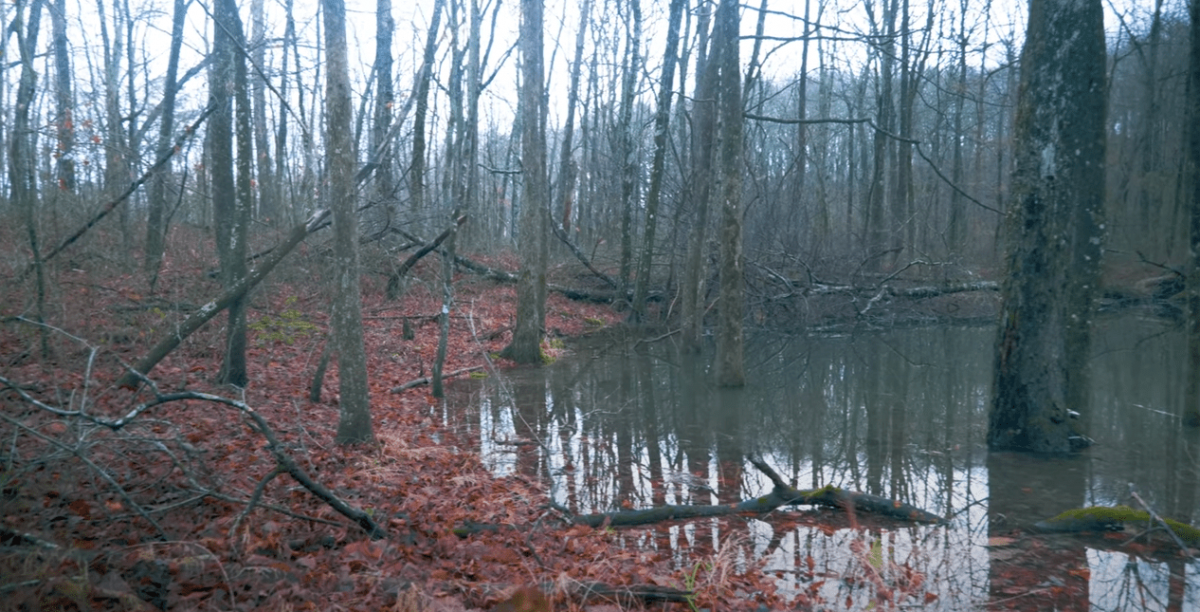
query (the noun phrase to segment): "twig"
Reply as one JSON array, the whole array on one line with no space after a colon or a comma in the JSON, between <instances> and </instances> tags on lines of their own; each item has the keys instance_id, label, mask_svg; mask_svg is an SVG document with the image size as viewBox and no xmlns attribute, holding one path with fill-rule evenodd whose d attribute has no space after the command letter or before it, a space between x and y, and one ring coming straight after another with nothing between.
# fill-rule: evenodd
<instances>
[{"instance_id":1,"label":"twig","mask_svg":"<svg viewBox=\"0 0 1200 612\"><path fill-rule=\"evenodd\" d=\"M1190 558L1195 558L1190 553L1188 547L1168 524L1139 496L1137 492L1131 490L1130 494L1147 512L1153 521L1157 522L1161 526L1180 548L1184 555Z\"/></svg>"},{"instance_id":2,"label":"twig","mask_svg":"<svg viewBox=\"0 0 1200 612\"><path fill-rule=\"evenodd\" d=\"M428 377L424 377L412 380L395 387L389 390L390 393L399 393L411 388L423 385L430 384L432 378ZM441 375L445 378L451 377L470 372L481 370L486 367L482 365L463 368Z\"/></svg>"}]
</instances>

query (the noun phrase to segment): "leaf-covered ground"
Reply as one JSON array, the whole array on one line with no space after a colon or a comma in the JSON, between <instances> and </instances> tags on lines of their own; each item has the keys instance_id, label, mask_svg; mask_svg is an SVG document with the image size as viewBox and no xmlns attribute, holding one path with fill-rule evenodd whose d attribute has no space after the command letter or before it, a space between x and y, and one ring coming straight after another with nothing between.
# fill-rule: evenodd
<instances>
[{"instance_id":1,"label":"leaf-covered ground","mask_svg":"<svg viewBox=\"0 0 1200 612\"><path fill-rule=\"evenodd\" d=\"M376 541L283 473L247 418L232 408L208 402L180 401L154 407L117 432L81 418L56 415L0 387L2 449L0 453L0 572L5 587L3 609L42 610L132 609L303 610L612 609L636 604L579 596L583 584L646 585L695 590L694 601L656 607L744 609L782 605L766 577L744 562L735 571L720 551L695 551L709 571L677 566L669 550L635 546L636 538L611 530L568 526L549 508L541 485L518 477L496 478L484 469L470 444L442 426L428 385L392 393L401 384L429 375L436 352L441 293L435 254L416 267L401 300L383 302L382 275L366 276L363 305L376 444L343 448L333 443L338 416L337 365L330 367L319 402L309 402L309 388L327 336L329 299L313 252L303 252L253 294L249 318L249 386L243 391L215 385L224 344L224 314L193 335L150 374L162 393L188 389L241 399L269 422L290 454L309 475L386 528L387 537ZM16 288L0 312L0 374L47 407L113 419L152 396L112 385L129 364L190 311L219 293L219 285L208 273L212 254L176 242L156 292L120 262L83 255L57 261L49 282L45 356L40 327L10 317L34 318L32 282ZM465 275L456 279L446 372L482 365L510 339L515 288ZM608 307L549 295L546 326L552 336L581 336L617 323L621 316ZM459 538L450 529L468 522L511 526ZM512 259L492 259L488 264L515 271ZM550 602L534 597L530 586L549 593ZM512 365L496 361L493 376ZM414 336L405 340L406 317Z\"/></svg>"}]
</instances>

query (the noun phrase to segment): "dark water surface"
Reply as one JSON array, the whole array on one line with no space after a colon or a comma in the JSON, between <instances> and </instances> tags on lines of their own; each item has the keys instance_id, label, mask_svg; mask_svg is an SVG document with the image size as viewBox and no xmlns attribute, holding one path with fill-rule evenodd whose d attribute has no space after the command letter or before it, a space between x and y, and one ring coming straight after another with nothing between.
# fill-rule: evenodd
<instances>
[{"instance_id":1,"label":"dark water surface","mask_svg":"<svg viewBox=\"0 0 1200 612\"><path fill-rule=\"evenodd\" d=\"M1035 523L1072 507L1137 503L1134 493L1164 515L1196 524L1200 440L1179 425L1185 379L1186 349L1182 328L1127 316L1100 321L1091 364L1092 405L1083 418L1095 445L1075 458L1048 458L986 451L985 440L994 333L992 328L938 327L820 336L757 334L747 344L748 386L738 391L713 388L708 356L679 353L669 338L653 342L590 341L549 367L509 370L502 378L455 384L442 415L448 424L467 435L496 474L518 472L544 479L557 502L581 513L668 503L729 503L770 492L771 482L742 458L758 454L802 489L829 484L897 499L952 519L946 528L873 523L859 530L816 525L816 520L844 526L845 519L832 513L810 513L808 522L748 519L739 531L708 521L628 531L629 544L669 550L684 571L710 572L713 558L741 567L763 561L785 591L854 610L879 606L881 590L892 591L896 609L967 610L983 609L1200 610L1200 564L1177 554L1138 558L1116 551L1133 533L1114 540L1060 535L1031 542L1022 536Z\"/></svg>"}]
</instances>

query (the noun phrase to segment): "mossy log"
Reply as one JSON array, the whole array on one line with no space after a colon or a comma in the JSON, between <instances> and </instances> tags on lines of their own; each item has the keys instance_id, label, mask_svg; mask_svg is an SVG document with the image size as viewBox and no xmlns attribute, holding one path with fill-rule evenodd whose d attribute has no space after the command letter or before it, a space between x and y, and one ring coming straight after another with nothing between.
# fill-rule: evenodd
<instances>
[{"instance_id":1,"label":"mossy log","mask_svg":"<svg viewBox=\"0 0 1200 612\"><path fill-rule=\"evenodd\" d=\"M1168 527L1183 542L1190 546L1200 546L1200 529L1171 519L1157 519L1145 511L1136 510L1124 505L1112 507L1091 507L1069 510L1049 519L1036 523L1035 527L1041 531L1053 533L1072 533L1122 531L1128 525L1140 524L1149 527L1160 521Z\"/></svg>"},{"instance_id":2,"label":"mossy log","mask_svg":"<svg viewBox=\"0 0 1200 612\"><path fill-rule=\"evenodd\" d=\"M928 524L944 524L944 519L927 511L899 501L859 492L845 490L829 485L817 489L801 490L788 485L770 466L758 459L750 458L751 463L771 479L775 487L769 494L730 505L667 505L639 510L618 511L575 516L571 518L572 522L597 527L606 525L614 527L644 525L665 521L733 515L759 515L768 513L787 505L816 505L854 512L866 512L905 521Z\"/></svg>"}]
</instances>

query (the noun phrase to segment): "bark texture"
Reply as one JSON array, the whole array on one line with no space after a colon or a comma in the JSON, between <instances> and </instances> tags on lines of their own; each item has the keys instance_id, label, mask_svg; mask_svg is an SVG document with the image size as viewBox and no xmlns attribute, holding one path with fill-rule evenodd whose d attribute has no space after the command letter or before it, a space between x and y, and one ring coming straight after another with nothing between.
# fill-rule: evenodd
<instances>
[{"instance_id":1,"label":"bark texture","mask_svg":"<svg viewBox=\"0 0 1200 612\"><path fill-rule=\"evenodd\" d=\"M1086 372L1094 295L1100 267L1105 145L1105 44L1100 0L1033 0L1022 58L1015 140L1016 166L1012 179L1012 197L1006 217L1006 267L988 438L990 447L1051 453L1066 453L1087 443L1072 417L1085 409Z\"/></svg>"},{"instance_id":2,"label":"bark texture","mask_svg":"<svg viewBox=\"0 0 1200 612\"><path fill-rule=\"evenodd\" d=\"M369 394L363 333L359 279L358 225L355 201L355 157L351 120L352 108L347 51L345 5L343 0L321 0L325 21L327 130L326 138L330 207L333 218L334 247L333 328L334 340L338 355L340 415L337 437L339 445L374 441L369 401Z\"/></svg>"},{"instance_id":3,"label":"bark texture","mask_svg":"<svg viewBox=\"0 0 1200 612\"><path fill-rule=\"evenodd\" d=\"M522 172L525 185L520 214L519 251L521 266L517 289L517 315L512 341L502 352L502 356L520 363L538 363L542 362L541 343L544 323L546 270L541 252L546 239L548 188L546 165L545 117L543 103L543 0L521 0L520 44L522 52L521 110L522 116Z\"/></svg>"}]
</instances>

